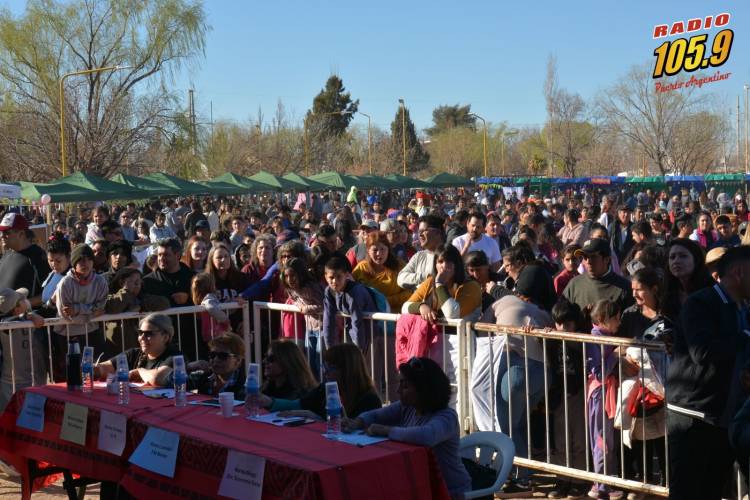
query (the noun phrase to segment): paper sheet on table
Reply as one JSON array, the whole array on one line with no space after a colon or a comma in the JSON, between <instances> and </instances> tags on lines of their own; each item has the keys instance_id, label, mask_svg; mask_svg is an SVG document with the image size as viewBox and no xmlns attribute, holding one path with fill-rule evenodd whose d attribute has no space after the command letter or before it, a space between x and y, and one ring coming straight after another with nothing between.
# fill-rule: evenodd
<instances>
[{"instance_id":1,"label":"paper sheet on table","mask_svg":"<svg viewBox=\"0 0 750 500\"><path fill-rule=\"evenodd\" d=\"M341 433L335 440L358 446L366 446L388 440L386 437L379 437L369 436L362 431L356 431L352 433ZM326 434L321 434L328 439L332 439Z\"/></svg>"},{"instance_id":2,"label":"paper sheet on table","mask_svg":"<svg viewBox=\"0 0 750 500\"><path fill-rule=\"evenodd\" d=\"M176 464L179 442L179 434L154 427L149 427L141 442L130 457L129 461L134 464L158 474L173 478Z\"/></svg>"},{"instance_id":3,"label":"paper sheet on table","mask_svg":"<svg viewBox=\"0 0 750 500\"><path fill-rule=\"evenodd\" d=\"M264 473L266 460L263 458L233 450L228 450L226 465L218 493L223 496L236 499L248 500L261 499L262 495Z\"/></svg>"},{"instance_id":4,"label":"paper sheet on table","mask_svg":"<svg viewBox=\"0 0 750 500\"><path fill-rule=\"evenodd\" d=\"M210 399L206 400L198 401L193 401L189 402L190 405L205 406L215 407L220 408L221 406L218 399ZM233 400L233 406L236 407L244 404L244 401Z\"/></svg>"},{"instance_id":5,"label":"paper sheet on table","mask_svg":"<svg viewBox=\"0 0 750 500\"><path fill-rule=\"evenodd\" d=\"M25 395L23 405L21 411L18 416L16 422L17 426L40 432L44 430L45 414L45 409L46 397L35 393L27 392Z\"/></svg>"},{"instance_id":6,"label":"paper sheet on table","mask_svg":"<svg viewBox=\"0 0 750 500\"><path fill-rule=\"evenodd\" d=\"M247 417L248 419L281 427L283 427L292 422L308 421L303 417L280 417L277 412L273 412L266 414L260 415L257 417Z\"/></svg>"},{"instance_id":7,"label":"paper sheet on table","mask_svg":"<svg viewBox=\"0 0 750 500\"><path fill-rule=\"evenodd\" d=\"M98 449L111 453L117 456L121 456L126 444L127 416L102 410L100 414L100 419L98 439Z\"/></svg>"},{"instance_id":8,"label":"paper sheet on table","mask_svg":"<svg viewBox=\"0 0 750 500\"><path fill-rule=\"evenodd\" d=\"M64 412L60 435L60 439L70 441L85 447L88 412L88 407L66 402L64 408Z\"/></svg>"},{"instance_id":9,"label":"paper sheet on table","mask_svg":"<svg viewBox=\"0 0 750 500\"><path fill-rule=\"evenodd\" d=\"M173 388L158 388L156 389L145 389L140 392L145 396L158 398L159 397L169 399L173 399L175 396L175 392Z\"/></svg>"}]
</instances>

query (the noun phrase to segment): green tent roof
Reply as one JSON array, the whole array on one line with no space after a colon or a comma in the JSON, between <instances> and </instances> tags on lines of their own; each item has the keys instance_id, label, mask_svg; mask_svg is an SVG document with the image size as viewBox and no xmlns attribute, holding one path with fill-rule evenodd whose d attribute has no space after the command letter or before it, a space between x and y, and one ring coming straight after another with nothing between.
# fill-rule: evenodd
<instances>
[{"instance_id":1,"label":"green tent roof","mask_svg":"<svg viewBox=\"0 0 750 500\"><path fill-rule=\"evenodd\" d=\"M431 187L427 183L418 179L405 176L398 174L385 175L384 179L391 181L396 188L402 189L425 188Z\"/></svg>"},{"instance_id":2,"label":"green tent roof","mask_svg":"<svg viewBox=\"0 0 750 500\"><path fill-rule=\"evenodd\" d=\"M470 180L460 176L448 173L440 173L424 179L424 182L429 184L433 187L449 187L470 186L474 186L474 182Z\"/></svg>"},{"instance_id":3,"label":"green tent roof","mask_svg":"<svg viewBox=\"0 0 750 500\"><path fill-rule=\"evenodd\" d=\"M278 191L285 191L303 188L299 183L293 182L265 171L260 171L248 178L252 181L267 186L271 189Z\"/></svg>"},{"instance_id":4,"label":"green tent roof","mask_svg":"<svg viewBox=\"0 0 750 500\"><path fill-rule=\"evenodd\" d=\"M185 180L175 176L160 172L143 176L143 178L153 181L170 189L171 189L173 194L185 195L194 194L206 194L210 191L205 186Z\"/></svg>"},{"instance_id":5,"label":"green tent roof","mask_svg":"<svg viewBox=\"0 0 750 500\"><path fill-rule=\"evenodd\" d=\"M343 174L336 172L324 172L310 176L310 179L328 185L331 189L346 190L350 189L353 186L362 187L357 183L358 179L354 176Z\"/></svg>"},{"instance_id":6,"label":"green tent roof","mask_svg":"<svg viewBox=\"0 0 750 500\"><path fill-rule=\"evenodd\" d=\"M745 180L745 174L741 173L726 174L722 173L716 174L706 174L704 177L704 181L707 183L723 182L732 183L743 183Z\"/></svg>"},{"instance_id":7,"label":"green tent roof","mask_svg":"<svg viewBox=\"0 0 750 500\"><path fill-rule=\"evenodd\" d=\"M230 172L227 172L212 179L207 182L227 184L244 188L243 193L254 192L261 192L269 190L267 186L254 181L247 177Z\"/></svg>"},{"instance_id":8,"label":"green tent roof","mask_svg":"<svg viewBox=\"0 0 750 500\"><path fill-rule=\"evenodd\" d=\"M99 193L99 200L130 199L141 199L148 196L148 194L137 188L120 184L95 175L82 172L80 171L48 183L52 185L64 184L78 187Z\"/></svg>"},{"instance_id":9,"label":"green tent roof","mask_svg":"<svg viewBox=\"0 0 750 500\"><path fill-rule=\"evenodd\" d=\"M99 201L103 199L101 193L75 185L65 183L53 184L33 183L20 180L19 184L21 188L21 197L26 200L39 201L44 194L49 194L53 203L92 201Z\"/></svg>"},{"instance_id":10,"label":"green tent roof","mask_svg":"<svg viewBox=\"0 0 750 500\"><path fill-rule=\"evenodd\" d=\"M152 196L156 197L160 196L178 194L175 190L169 188L157 182L144 178L123 174L117 174L109 179L110 181L126 185L140 190Z\"/></svg>"},{"instance_id":11,"label":"green tent roof","mask_svg":"<svg viewBox=\"0 0 750 500\"><path fill-rule=\"evenodd\" d=\"M331 188L329 186L320 182L315 181L309 178L304 177L296 173L289 173L281 177L284 179L300 184L301 186L305 186L306 190L311 191L325 191Z\"/></svg>"},{"instance_id":12,"label":"green tent roof","mask_svg":"<svg viewBox=\"0 0 750 500\"><path fill-rule=\"evenodd\" d=\"M244 186L213 180L208 180L206 181L199 181L198 183L208 188L211 194L222 195L236 195L248 193L248 188Z\"/></svg>"}]
</instances>

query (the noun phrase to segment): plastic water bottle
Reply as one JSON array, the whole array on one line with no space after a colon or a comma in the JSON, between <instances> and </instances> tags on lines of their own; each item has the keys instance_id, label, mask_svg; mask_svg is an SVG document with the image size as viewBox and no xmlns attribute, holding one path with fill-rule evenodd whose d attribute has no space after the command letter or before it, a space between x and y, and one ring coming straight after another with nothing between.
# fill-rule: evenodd
<instances>
[{"instance_id":1,"label":"plastic water bottle","mask_svg":"<svg viewBox=\"0 0 750 500\"><path fill-rule=\"evenodd\" d=\"M94 372L93 357L94 352L92 346L88 346L84 348L82 359L82 370L83 392L86 393L92 393L93 391Z\"/></svg>"},{"instance_id":2,"label":"plastic water bottle","mask_svg":"<svg viewBox=\"0 0 750 500\"><path fill-rule=\"evenodd\" d=\"M187 406L187 376L184 358L181 354L173 357L174 380L175 402L175 407L183 407Z\"/></svg>"},{"instance_id":3,"label":"plastic water bottle","mask_svg":"<svg viewBox=\"0 0 750 500\"><path fill-rule=\"evenodd\" d=\"M326 392L326 401L327 427L326 434L329 439L338 439L341 433L342 407L339 394L337 382L327 382L325 386Z\"/></svg>"},{"instance_id":4,"label":"plastic water bottle","mask_svg":"<svg viewBox=\"0 0 750 500\"><path fill-rule=\"evenodd\" d=\"M81 391L83 383L82 381L81 364L81 358L80 345L76 342L68 343L68 352L66 358L66 373L67 389L70 391Z\"/></svg>"},{"instance_id":5,"label":"plastic water bottle","mask_svg":"<svg viewBox=\"0 0 750 500\"><path fill-rule=\"evenodd\" d=\"M246 391L246 406L249 417L257 417L260 413L260 406L259 397L260 393L259 376L259 364L255 363L251 363L248 368L245 387Z\"/></svg>"},{"instance_id":6,"label":"plastic water bottle","mask_svg":"<svg viewBox=\"0 0 750 500\"><path fill-rule=\"evenodd\" d=\"M118 404L125 405L129 405L129 371L127 359L124 353L120 353L118 356L116 380L118 388Z\"/></svg>"}]
</instances>

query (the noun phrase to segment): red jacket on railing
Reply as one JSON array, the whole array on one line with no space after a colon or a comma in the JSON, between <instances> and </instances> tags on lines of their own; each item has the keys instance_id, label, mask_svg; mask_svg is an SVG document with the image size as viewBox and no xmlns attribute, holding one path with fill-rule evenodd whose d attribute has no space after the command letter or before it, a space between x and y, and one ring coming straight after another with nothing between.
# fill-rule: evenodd
<instances>
[{"instance_id":1,"label":"red jacket on railing","mask_svg":"<svg viewBox=\"0 0 750 500\"><path fill-rule=\"evenodd\" d=\"M419 315L415 314L402 314L398 320L396 326L396 343L395 347L396 355L396 367L407 362L413 357L421 357L428 356L431 344L436 342L439 331L437 326L429 323Z\"/></svg>"}]
</instances>

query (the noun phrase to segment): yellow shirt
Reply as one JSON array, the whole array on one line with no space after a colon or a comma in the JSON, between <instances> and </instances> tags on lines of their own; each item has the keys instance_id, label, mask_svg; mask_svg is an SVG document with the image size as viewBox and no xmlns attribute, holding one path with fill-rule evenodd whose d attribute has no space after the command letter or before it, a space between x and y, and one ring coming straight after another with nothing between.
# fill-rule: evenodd
<instances>
[{"instance_id":1,"label":"yellow shirt","mask_svg":"<svg viewBox=\"0 0 750 500\"><path fill-rule=\"evenodd\" d=\"M359 262L352 272L353 278L358 282L376 289L384 295L388 301L392 312L399 313L403 303L411 296L411 291L401 288L397 283L398 270L394 270L386 268L382 271L378 273L374 272L367 259Z\"/></svg>"},{"instance_id":2,"label":"yellow shirt","mask_svg":"<svg viewBox=\"0 0 750 500\"><path fill-rule=\"evenodd\" d=\"M463 284L459 285L454 284L448 291L451 298L453 298L458 304L460 312L458 318L448 318L453 319L464 318L474 313L477 309L481 308L482 293L481 286L475 280L467 280ZM423 281L408 299L407 302L412 303L426 303L435 309L437 304L433 304L430 296L433 286L433 276L430 276Z\"/></svg>"}]
</instances>

